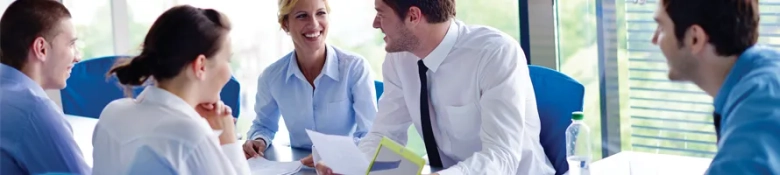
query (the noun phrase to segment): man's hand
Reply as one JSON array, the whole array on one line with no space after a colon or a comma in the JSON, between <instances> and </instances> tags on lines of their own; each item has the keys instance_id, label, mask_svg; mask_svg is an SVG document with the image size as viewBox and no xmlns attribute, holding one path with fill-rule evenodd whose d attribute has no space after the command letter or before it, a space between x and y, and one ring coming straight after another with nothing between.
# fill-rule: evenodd
<instances>
[{"instance_id":1,"label":"man's hand","mask_svg":"<svg viewBox=\"0 0 780 175\"><path fill-rule=\"evenodd\" d=\"M264 158L264 152L266 148L266 143L262 140L247 140L245 144L244 143L243 148L246 158L248 159L259 156Z\"/></svg>"},{"instance_id":2,"label":"man's hand","mask_svg":"<svg viewBox=\"0 0 780 175\"><path fill-rule=\"evenodd\" d=\"M313 157L310 153L310 155L300 160L300 162L304 165L308 167L314 167L314 162Z\"/></svg>"},{"instance_id":3,"label":"man's hand","mask_svg":"<svg viewBox=\"0 0 780 175\"><path fill-rule=\"evenodd\" d=\"M329 167L324 164L325 163L321 161L316 164L315 169L318 175L337 175Z\"/></svg>"}]
</instances>

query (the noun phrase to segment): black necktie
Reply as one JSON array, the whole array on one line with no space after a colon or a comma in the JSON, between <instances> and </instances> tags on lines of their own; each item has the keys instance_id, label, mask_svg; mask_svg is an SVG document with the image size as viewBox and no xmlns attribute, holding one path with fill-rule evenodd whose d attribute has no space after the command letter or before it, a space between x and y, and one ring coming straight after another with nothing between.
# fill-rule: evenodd
<instances>
[{"instance_id":1,"label":"black necktie","mask_svg":"<svg viewBox=\"0 0 780 175\"><path fill-rule=\"evenodd\" d=\"M438 148L432 128L432 124L430 115L429 110L427 82L427 78L426 73L428 69L424 64L422 60L419 60L418 63L419 76L421 85L420 100L420 105L421 119L423 131L423 138L428 156L430 166L435 167L442 167L441 159L439 155Z\"/></svg>"},{"instance_id":2,"label":"black necktie","mask_svg":"<svg viewBox=\"0 0 780 175\"><path fill-rule=\"evenodd\" d=\"M713 121L715 129L716 135L716 139L718 143L720 139L720 132L721 124L720 126L721 119L721 115L717 113L713 112Z\"/></svg>"}]
</instances>

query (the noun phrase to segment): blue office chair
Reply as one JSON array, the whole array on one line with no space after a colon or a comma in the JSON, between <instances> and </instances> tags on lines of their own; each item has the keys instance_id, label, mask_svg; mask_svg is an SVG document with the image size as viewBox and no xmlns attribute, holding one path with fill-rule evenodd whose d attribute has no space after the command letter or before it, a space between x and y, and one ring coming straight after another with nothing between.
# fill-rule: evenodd
<instances>
[{"instance_id":1,"label":"blue office chair","mask_svg":"<svg viewBox=\"0 0 780 175\"><path fill-rule=\"evenodd\" d=\"M72 69L71 75L67 82L67 87L61 90L61 95L63 110L65 114L95 118L99 118L100 114L105 106L112 101L118 99L125 97L125 91L114 76L106 77L108 70L119 60L131 58L127 56L110 56L106 57L97 58L77 63ZM240 112L240 103L239 99L240 89L240 84L232 77L220 93L221 98L225 104L232 108L233 116L237 118ZM132 89L134 98L143 90L143 87L135 87Z\"/></svg>"},{"instance_id":2,"label":"blue office chair","mask_svg":"<svg viewBox=\"0 0 780 175\"><path fill-rule=\"evenodd\" d=\"M571 123L571 114L575 111L582 111L583 107L584 90L584 86L572 78L560 72L544 67L533 65L529 65L529 71L535 93L536 101L541 124L540 141L545 153L556 171L556 175L560 175L566 173L569 167L566 158L565 131Z\"/></svg>"},{"instance_id":3,"label":"blue office chair","mask_svg":"<svg viewBox=\"0 0 780 175\"><path fill-rule=\"evenodd\" d=\"M378 80L376 80L374 81L375 85L377 100L378 101L382 94L384 89L383 84L383 82Z\"/></svg>"}]
</instances>

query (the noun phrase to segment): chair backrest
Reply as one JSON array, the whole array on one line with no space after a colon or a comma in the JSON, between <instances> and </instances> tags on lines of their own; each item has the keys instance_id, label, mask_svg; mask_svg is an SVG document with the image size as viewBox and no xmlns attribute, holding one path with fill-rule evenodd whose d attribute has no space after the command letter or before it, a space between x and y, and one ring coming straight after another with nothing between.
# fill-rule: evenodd
<instances>
[{"instance_id":1,"label":"chair backrest","mask_svg":"<svg viewBox=\"0 0 780 175\"><path fill-rule=\"evenodd\" d=\"M61 90L61 94L63 110L65 114L81 116L94 118L98 118L104 107L111 101L125 97L125 91L114 76L107 77L106 74L109 70L117 61L131 58L127 56L111 56L92 59L75 64L68 79L66 88ZM237 118L240 112L240 99L239 101L240 85L234 78L232 78L225 86L220 94L224 103L232 108L233 116ZM133 87L133 97L137 96L143 89L143 87Z\"/></svg>"},{"instance_id":2,"label":"chair backrest","mask_svg":"<svg viewBox=\"0 0 780 175\"><path fill-rule=\"evenodd\" d=\"M584 89L583 85L567 75L551 69L534 65L529 65L529 71L535 93L536 101L541 124L540 140L546 155L553 165L557 175L563 174L568 171L568 164L566 157L565 130L571 123L571 114L575 111L582 111L583 107Z\"/></svg>"},{"instance_id":3,"label":"chair backrest","mask_svg":"<svg viewBox=\"0 0 780 175\"><path fill-rule=\"evenodd\" d=\"M383 82L378 80L376 80L374 81L375 85L377 100L378 101L381 96L383 92L384 87L383 86Z\"/></svg>"}]
</instances>

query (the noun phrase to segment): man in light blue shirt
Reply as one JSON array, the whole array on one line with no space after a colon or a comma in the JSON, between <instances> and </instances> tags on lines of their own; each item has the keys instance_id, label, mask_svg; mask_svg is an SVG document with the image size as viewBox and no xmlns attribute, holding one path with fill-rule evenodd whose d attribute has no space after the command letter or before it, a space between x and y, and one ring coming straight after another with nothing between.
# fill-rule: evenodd
<instances>
[{"instance_id":1,"label":"man in light blue shirt","mask_svg":"<svg viewBox=\"0 0 780 175\"><path fill-rule=\"evenodd\" d=\"M72 66L80 60L75 45L76 37L70 14L66 8L57 1L17 0L10 4L0 20L0 71L0 174L45 174L50 173L91 174L91 169L86 163L79 148L74 139L69 123L65 120L63 112L45 93L44 89L58 90L64 88Z\"/></svg>"},{"instance_id":2,"label":"man in light blue shirt","mask_svg":"<svg viewBox=\"0 0 780 175\"><path fill-rule=\"evenodd\" d=\"M757 0L660 0L655 19L659 25L651 42L660 47L667 60L669 67L669 78L673 80L692 81L707 93L715 98L714 103L715 110L713 119L718 140L718 151L706 173L711 175L756 174L780 174L780 123L780 52L772 48L756 45L759 34L759 13Z\"/></svg>"}]
</instances>

